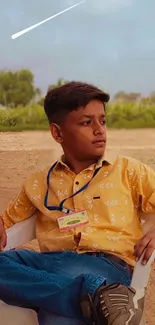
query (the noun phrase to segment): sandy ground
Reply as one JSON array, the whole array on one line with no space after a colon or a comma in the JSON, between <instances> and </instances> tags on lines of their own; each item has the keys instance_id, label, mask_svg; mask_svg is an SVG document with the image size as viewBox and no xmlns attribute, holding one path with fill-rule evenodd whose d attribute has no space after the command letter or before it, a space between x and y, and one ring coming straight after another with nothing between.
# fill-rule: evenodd
<instances>
[{"instance_id":1,"label":"sandy ground","mask_svg":"<svg viewBox=\"0 0 155 325\"><path fill-rule=\"evenodd\" d=\"M49 132L38 132L11 133L0 133L0 212L5 209L10 199L12 199L16 194L25 177L30 173L45 166L53 163L60 155L61 151L58 145L53 142ZM155 129L146 129L144 130L108 130L108 140L107 151L110 156L118 153L139 159L155 168ZM147 292L146 311L146 320L148 325L155 325L155 264L153 264L151 274L150 280Z\"/></svg>"}]
</instances>

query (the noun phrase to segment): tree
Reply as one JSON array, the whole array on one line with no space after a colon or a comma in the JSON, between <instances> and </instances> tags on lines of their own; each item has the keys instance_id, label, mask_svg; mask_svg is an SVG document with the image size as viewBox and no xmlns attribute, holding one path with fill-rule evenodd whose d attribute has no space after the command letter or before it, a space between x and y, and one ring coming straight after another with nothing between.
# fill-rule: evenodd
<instances>
[{"instance_id":1,"label":"tree","mask_svg":"<svg viewBox=\"0 0 155 325\"><path fill-rule=\"evenodd\" d=\"M42 97L41 97L39 101L37 103L38 105L43 106L44 106L44 99L46 98Z\"/></svg>"},{"instance_id":2,"label":"tree","mask_svg":"<svg viewBox=\"0 0 155 325\"><path fill-rule=\"evenodd\" d=\"M114 100L118 101L122 101L122 102L126 100L126 93L124 91L121 91L117 92L114 96Z\"/></svg>"},{"instance_id":3,"label":"tree","mask_svg":"<svg viewBox=\"0 0 155 325\"><path fill-rule=\"evenodd\" d=\"M59 87L69 82L67 80L66 82L63 78L59 78L56 84L52 84L48 86L48 91L57 87Z\"/></svg>"},{"instance_id":4,"label":"tree","mask_svg":"<svg viewBox=\"0 0 155 325\"><path fill-rule=\"evenodd\" d=\"M12 107L25 106L27 105L39 94L40 90L34 86L34 78L33 74L30 70L24 69L17 71L10 71L6 70L0 71L0 105L2 105L6 107Z\"/></svg>"},{"instance_id":5,"label":"tree","mask_svg":"<svg viewBox=\"0 0 155 325\"><path fill-rule=\"evenodd\" d=\"M42 92L41 92L40 88L36 88L34 91L34 96L31 102L32 104L36 104L37 103L41 100L42 96Z\"/></svg>"},{"instance_id":6,"label":"tree","mask_svg":"<svg viewBox=\"0 0 155 325\"><path fill-rule=\"evenodd\" d=\"M150 98L151 101L154 105L155 103L155 91L153 91L152 93L151 91Z\"/></svg>"},{"instance_id":7,"label":"tree","mask_svg":"<svg viewBox=\"0 0 155 325\"><path fill-rule=\"evenodd\" d=\"M140 99L141 95L140 93L136 93L132 92L131 93L127 93L123 91L120 91L114 96L114 100L122 102L136 102Z\"/></svg>"}]
</instances>

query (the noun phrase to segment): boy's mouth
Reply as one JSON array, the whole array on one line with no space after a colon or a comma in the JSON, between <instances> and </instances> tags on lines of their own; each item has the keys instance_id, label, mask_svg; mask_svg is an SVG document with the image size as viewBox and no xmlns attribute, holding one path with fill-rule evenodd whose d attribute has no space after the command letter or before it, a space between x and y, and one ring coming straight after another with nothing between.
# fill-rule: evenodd
<instances>
[{"instance_id":1,"label":"boy's mouth","mask_svg":"<svg viewBox=\"0 0 155 325\"><path fill-rule=\"evenodd\" d=\"M99 148L105 147L106 142L105 139L99 139L97 140L96 140L92 142L93 144L94 145Z\"/></svg>"},{"instance_id":2,"label":"boy's mouth","mask_svg":"<svg viewBox=\"0 0 155 325\"><path fill-rule=\"evenodd\" d=\"M100 138L95 140L91 143L96 144L105 144L105 139L104 138Z\"/></svg>"}]
</instances>

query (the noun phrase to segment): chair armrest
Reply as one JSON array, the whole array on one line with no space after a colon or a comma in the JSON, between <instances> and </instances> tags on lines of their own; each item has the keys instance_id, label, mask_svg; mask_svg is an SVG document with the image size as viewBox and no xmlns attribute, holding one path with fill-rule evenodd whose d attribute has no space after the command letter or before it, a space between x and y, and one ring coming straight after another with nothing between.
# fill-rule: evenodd
<instances>
[{"instance_id":1,"label":"chair armrest","mask_svg":"<svg viewBox=\"0 0 155 325\"><path fill-rule=\"evenodd\" d=\"M151 265L152 263L155 259L155 250L152 255L146 265L142 265L142 262L141 264L144 254L143 252L143 254L139 260L136 264L134 270L132 279L131 284L131 286L137 290L138 289L143 289L145 290L147 286L151 269Z\"/></svg>"},{"instance_id":2,"label":"chair armrest","mask_svg":"<svg viewBox=\"0 0 155 325\"><path fill-rule=\"evenodd\" d=\"M20 245L24 244L28 242L36 237L35 231L35 227L36 217L35 215L25 220L14 225L7 230L7 246L5 247L5 251L8 250L15 248Z\"/></svg>"}]
</instances>

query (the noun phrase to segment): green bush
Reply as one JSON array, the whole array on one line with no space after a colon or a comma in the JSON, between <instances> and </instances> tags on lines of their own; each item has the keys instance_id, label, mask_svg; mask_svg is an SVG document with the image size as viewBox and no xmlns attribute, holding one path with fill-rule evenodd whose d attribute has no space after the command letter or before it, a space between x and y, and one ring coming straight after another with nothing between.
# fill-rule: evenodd
<instances>
[{"instance_id":1,"label":"green bush","mask_svg":"<svg viewBox=\"0 0 155 325\"><path fill-rule=\"evenodd\" d=\"M31 106L22 108L10 109L6 109L0 110L0 130L1 132L10 131L15 131L34 130L47 130L48 128L48 122L46 117L44 113L43 107L42 107L38 105L34 105L36 106Z\"/></svg>"},{"instance_id":2,"label":"green bush","mask_svg":"<svg viewBox=\"0 0 155 325\"><path fill-rule=\"evenodd\" d=\"M110 128L155 128L155 104L135 103L121 103L113 102L108 105L106 109L107 121L107 126ZM38 130L48 130L49 127L47 119L44 112L43 107L38 105L21 108L11 109L8 108L4 109L0 109L0 132L11 131Z\"/></svg>"}]
</instances>

